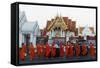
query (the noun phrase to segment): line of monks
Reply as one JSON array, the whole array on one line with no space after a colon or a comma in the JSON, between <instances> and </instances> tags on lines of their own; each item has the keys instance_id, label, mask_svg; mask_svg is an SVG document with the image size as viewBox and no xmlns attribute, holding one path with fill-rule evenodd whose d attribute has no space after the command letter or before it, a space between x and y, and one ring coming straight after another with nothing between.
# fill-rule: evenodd
<instances>
[{"instance_id":1,"label":"line of monks","mask_svg":"<svg viewBox=\"0 0 100 68\"><path fill-rule=\"evenodd\" d=\"M94 44L90 43L89 46L91 47L87 48L86 44L83 43L81 47L78 43L76 44L72 44L74 43L67 42L66 45L63 45L62 42L60 42L59 47L60 48L56 48L55 45L55 44L53 41L52 46L48 46L50 45L47 43L45 44L47 45L37 44L35 49L32 43L30 43L30 44L27 48L26 46L23 42L22 45L22 46L23 47L19 48L19 59L23 61L25 60L26 55L28 55L31 62L33 60L35 56L40 57L44 56L44 57L48 59L50 57L62 57L66 56L67 57L65 58L70 57L76 56L77 57L81 55L84 56L88 55L87 54L88 52L90 56L93 57L95 56L95 51ZM28 53L27 51L28 48ZM88 49L90 50L87 50Z\"/></svg>"}]
</instances>

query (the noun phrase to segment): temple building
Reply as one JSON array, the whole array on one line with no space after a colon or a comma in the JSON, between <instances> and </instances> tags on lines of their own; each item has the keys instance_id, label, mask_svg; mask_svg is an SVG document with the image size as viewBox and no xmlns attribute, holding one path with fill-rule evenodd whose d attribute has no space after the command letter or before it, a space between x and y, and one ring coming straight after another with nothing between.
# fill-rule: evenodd
<instances>
[{"instance_id":1,"label":"temple building","mask_svg":"<svg viewBox=\"0 0 100 68\"><path fill-rule=\"evenodd\" d=\"M62 41L64 43L67 41L69 41L69 37L77 36L78 34L78 29L76 27L76 21L72 21L71 19L68 19L68 17L64 17L60 16L57 15L54 19L48 20L47 23L46 28L45 28L43 33L41 34L48 36L49 37L48 42L50 44L54 41Z\"/></svg>"},{"instance_id":2,"label":"temple building","mask_svg":"<svg viewBox=\"0 0 100 68\"><path fill-rule=\"evenodd\" d=\"M83 27L79 27L79 35L85 35L83 34L89 35L93 35L95 32L93 27L90 27L87 26Z\"/></svg>"},{"instance_id":3,"label":"temple building","mask_svg":"<svg viewBox=\"0 0 100 68\"><path fill-rule=\"evenodd\" d=\"M31 42L35 47L36 45L36 40L37 36L40 36L40 31L39 26L37 21L31 22L27 21L26 17L24 12L20 12L19 15L19 47L22 47L22 43L26 43L24 44L29 45Z\"/></svg>"}]
</instances>

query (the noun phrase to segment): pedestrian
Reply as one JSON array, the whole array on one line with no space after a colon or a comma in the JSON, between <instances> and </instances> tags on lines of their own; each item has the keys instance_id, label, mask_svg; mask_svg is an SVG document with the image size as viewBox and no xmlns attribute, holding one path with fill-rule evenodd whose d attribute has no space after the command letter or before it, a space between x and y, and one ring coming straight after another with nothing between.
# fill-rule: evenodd
<instances>
[{"instance_id":1,"label":"pedestrian","mask_svg":"<svg viewBox=\"0 0 100 68\"><path fill-rule=\"evenodd\" d=\"M29 55L30 61L32 61L35 55L34 47L32 43L30 43L29 50Z\"/></svg>"},{"instance_id":2,"label":"pedestrian","mask_svg":"<svg viewBox=\"0 0 100 68\"><path fill-rule=\"evenodd\" d=\"M80 54L80 46L77 41L75 48L76 50L76 56L79 56Z\"/></svg>"},{"instance_id":3,"label":"pedestrian","mask_svg":"<svg viewBox=\"0 0 100 68\"><path fill-rule=\"evenodd\" d=\"M50 56L50 47L47 41L46 45L46 49L45 54L46 58L49 58Z\"/></svg>"},{"instance_id":4,"label":"pedestrian","mask_svg":"<svg viewBox=\"0 0 100 68\"><path fill-rule=\"evenodd\" d=\"M69 46L67 41L65 48L66 52L64 53L66 53L66 57L70 56L69 55Z\"/></svg>"},{"instance_id":5,"label":"pedestrian","mask_svg":"<svg viewBox=\"0 0 100 68\"><path fill-rule=\"evenodd\" d=\"M85 56L86 56L87 52L87 48L85 43L83 43L82 46L82 55Z\"/></svg>"},{"instance_id":6,"label":"pedestrian","mask_svg":"<svg viewBox=\"0 0 100 68\"><path fill-rule=\"evenodd\" d=\"M19 48L19 59L23 61L25 60L26 52L26 46L23 42L22 44L22 46L23 47Z\"/></svg>"},{"instance_id":7,"label":"pedestrian","mask_svg":"<svg viewBox=\"0 0 100 68\"><path fill-rule=\"evenodd\" d=\"M56 56L56 50L54 42L52 43L51 52L51 56L54 57Z\"/></svg>"},{"instance_id":8,"label":"pedestrian","mask_svg":"<svg viewBox=\"0 0 100 68\"><path fill-rule=\"evenodd\" d=\"M64 55L64 49L62 45L62 42L60 42L60 57L63 57Z\"/></svg>"},{"instance_id":9,"label":"pedestrian","mask_svg":"<svg viewBox=\"0 0 100 68\"><path fill-rule=\"evenodd\" d=\"M22 47L26 54L26 47L25 43L22 43Z\"/></svg>"},{"instance_id":10,"label":"pedestrian","mask_svg":"<svg viewBox=\"0 0 100 68\"><path fill-rule=\"evenodd\" d=\"M41 57L42 55L43 49L42 51L42 47L38 42L37 47L37 51L38 57Z\"/></svg>"},{"instance_id":11,"label":"pedestrian","mask_svg":"<svg viewBox=\"0 0 100 68\"><path fill-rule=\"evenodd\" d=\"M94 57L95 53L95 49L93 43L90 42L90 48L89 52L91 57Z\"/></svg>"},{"instance_id":12,"label":"pedestrian","mask_svg":"<svg viewBox=\"0 0 100 68\"><path fill-rule=\"evenodd\" d=\"M19 48L19 59L22 61L26 60L25 59L25 52L23 48Z\"/></svg>"},{"instance_id":13,"label":"pedestrian","mask_svg":"<svg viewBox=\"0 0 100 68\"><path fill-rule=\"evenodd\" d=\"M74 47L72 43L70 43L69 48L69 56L72 57L73 57L74 53Z\"/></svg>"}]
</instances>

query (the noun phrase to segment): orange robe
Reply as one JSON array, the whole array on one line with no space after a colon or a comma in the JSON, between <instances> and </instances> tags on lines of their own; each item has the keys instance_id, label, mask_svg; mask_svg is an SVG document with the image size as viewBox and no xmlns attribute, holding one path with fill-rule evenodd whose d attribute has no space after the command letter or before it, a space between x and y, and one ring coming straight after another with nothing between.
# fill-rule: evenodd
<instances>
[{"instance_id":1,"label":"orange robe","mask_svg":"<svg viewBox=\"0 0 100 68\"><path fill-rule=\"evenodd\" d=\"M37 44L36 46L37 52L37 56L39 54L38 49L39 51L39 44Z\"/></svg>"},{"instance_id":2,"label":"orange robe","mask_svg":"<svg viewBox=\"0 0 100 68\"><path fill-rule=\"evenodd\" d=\"M24 50L26 54L26 45L24 43L22 46L22 47Z\"/></svg>"},{"instance_id":3,"label":"orange robe","mask_svg":"<svg viewBox=\"0 0 100 68\"><path fill-rule=\"evenodd\" d=\"M87 52L87 49L85 44L83 44L82 47L82 55L85 56Z\"/></svg>"},{"instance_id":4,"label":"orange robe","mask_svg":"<svg viewBox=\"0 0 100 68\"><path fill-rule=\"evenodd\" d=\"M35 53L33 45L30 45L29 48L29 55L31 61L34 57L35 55Z\"/></svg>"},{"instance_id":5,"label":"orange robe","mask_svg":"<svg viewBox=\"0 0 100 68\"><path fill-rule=\"evenodd\" d=\"M50 47L48 43L46 43L46 47L45 52L46 50L45 56L48 58L50 55Z\"/></svg>"},{"instance_id":6,"label":"orange robe","mask_svg":"<svg viewBox=\"0 0 100 68\"><path fill-rule=\"evenodd\" d=\"M53 42L51 49L51 55L53 58L56 54L56 49L54 45L54 44Z\"/></svg>"},{"instance_id":7,"label":"orange robe","mask_svg":"<svg viewBox=\"0 0 100 68\"><path fill-rule=\"evenodd\" d=\"M71 44L70 43L69 50L70 54L69 55L71 58L74 54L74 46Z\"/></svg>"},{"instance_id":8,"label":"orange robe","mask_svg":"<svg viewBox=\"0 0 100 68\"><path fill-rule=\"evenodd\" d=\"M19 51L19 59L23 61L25 60L25 52L23 48L20 48Z\"/></svg>"},{"instance_id":9,"label":"orange robe","mask_svg":"<svg viewBox=\"0 0 100 68\"><path fill-rule=\"evenodd\" d=\"M69 53L69 48L68 43L65 47L66 53L66 57L68 57Z\"/></svg>"},{"instance_id":10,"label":"orange robe","mask_svg":"<svg viewBox=\"0 0 100 68\"><path fill-rule=\"evenodd\" d=\"M64 55L64 50L62 44L60 44L60 57L63 57Z\"/></svg>"},{"instance_id":11,"label":"orange robe","mask_svg":"<svg viewBox=\"0 0 100 68\"><path fill-rule=\"evenodd\" d=\"M41 44L39 47L39 53L41 57L43 53L43 46Z\"/></svg>"},{"instance_id":12,"label":"orange robe","mask_svg":"<svg viewBox=\"0 0 100 68\"><path fill-rule=\"evenodd\" d=\"M45 56L46 49L45 51L46 48L44 44L42 48L43 48L43 56Z\"/></svg>"},{"instance_id":13,"label":"orange robe","mask_svg":"<svg viewBox=\"0 0 100 68\"><path fill-rule=\"evenodd\" d=\"M37 52L39 57L42 56L42 51L43 53L42 47L39 43L37 46Z\"/></svg>"},{"instance_id":14,"label":"orange robe","mask_svg":"<svg viewBox=\"0 0 100 68\"><path fill-rule=\"evenodd\" d=\"M93 57L94 57L95 53L94 45L92 44L90 44L90 56Z\"/></svg>"},{"instance_id":15,"label":"orange robe","mask_svg":"<svg viewBox=\"0 0 100 68\"><path fill-rule=\"evenodd\" d=\"M77 43L76 48L76 56L79 56L80 54L80 47Z\"/></svg>"}]
</instances>

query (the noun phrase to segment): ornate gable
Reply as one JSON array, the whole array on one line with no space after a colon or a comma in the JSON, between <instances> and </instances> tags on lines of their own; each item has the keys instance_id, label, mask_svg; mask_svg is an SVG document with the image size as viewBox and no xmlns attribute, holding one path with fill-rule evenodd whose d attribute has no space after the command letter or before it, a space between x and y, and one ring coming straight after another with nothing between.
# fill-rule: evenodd
<instances>
[{"instance_id":1,"label":"ornate gable","mask_svg":"<svg viewBox=\"0 0 100 68\"><path fill-rule=\"evenodd\" d=\"M66 30L67 28L67 26L63 19L64 18L60 16L56 16L55 19L53 19L47 28L48 31L51 30L56 27L60 27L62 30Z\"/></svg>"}]
</instances>

